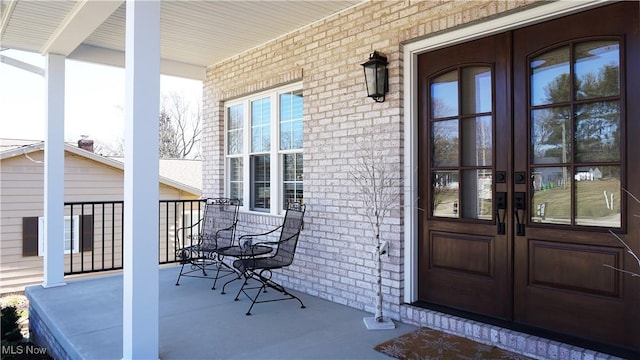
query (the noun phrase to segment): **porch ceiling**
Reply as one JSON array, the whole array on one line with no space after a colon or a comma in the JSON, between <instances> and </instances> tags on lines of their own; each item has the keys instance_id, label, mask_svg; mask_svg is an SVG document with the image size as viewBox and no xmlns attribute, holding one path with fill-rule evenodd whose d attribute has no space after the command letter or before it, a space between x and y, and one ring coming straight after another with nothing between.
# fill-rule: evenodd
<instances>
[{"instance_id":1,"label":"porch ceiling","mask_svg":"<svg viewBox=\"0 0 640 360\"><path fill-rule=\"evenodd\" d=\"M163 0L161 7L161 71L166 74L202 79L205 67L251 49L261 44L336 13L363 1L361 0L320 0L258 1L173 1ZM121 0L103 1L51 1L1 0L0 51L7 48L35 52L42 54L53 53L64 55L69 58L117 66L124 66L125 32L125 2Z\"/></svg>"}]
</instances>

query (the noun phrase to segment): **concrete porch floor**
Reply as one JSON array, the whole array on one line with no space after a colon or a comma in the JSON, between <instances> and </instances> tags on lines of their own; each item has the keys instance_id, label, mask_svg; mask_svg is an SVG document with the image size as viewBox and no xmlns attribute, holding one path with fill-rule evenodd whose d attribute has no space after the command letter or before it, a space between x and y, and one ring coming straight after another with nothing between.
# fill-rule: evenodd
<instances>
[{"instance_id":1,"label":"concrete porch floor","mask_svg":"<svg viewBox=\"0 0 640 360\"><path fill-rule=\"evenodd\" d=\"M301 309L298 301L290 300L255 305L250 316L245 315L250 303L249 299L241 296L239 301L233 301L242 281L229 284L226 295L220 294L221 286L211 291L211 280L183 277L179 286L174 286L179 268L173 266L160 269L159 350L160 359L374 359L389 359L372 348L377 344L415 329L415 326L397 322L394 330L367 330L362 319L372 314L296 292L307 308ZM45 289L40 286L28 287L26 293L31 305L30 315L34 340L38 343L55 341L49 346L56 359L122 359L122 275L107 275L69 281L66 286Z\"/></svg>"}]
</instances>

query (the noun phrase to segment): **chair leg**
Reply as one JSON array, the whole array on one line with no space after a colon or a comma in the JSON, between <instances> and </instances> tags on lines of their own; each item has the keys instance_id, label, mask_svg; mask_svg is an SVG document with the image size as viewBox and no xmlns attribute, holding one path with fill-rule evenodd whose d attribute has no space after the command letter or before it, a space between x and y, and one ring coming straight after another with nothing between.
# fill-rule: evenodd
<instances>
[{"instance_id":1,"label":"chair leg","mask_svg":"<svg viewBox=\"0 0 640 360\"><path fill-rule=\"evenodd\" d=\"M200 265L197 265L201 268L203 276L206 277L208 276L206 270L206 261L205 257L201 257L200 259L201 263Z\"/></svg>"},{"instance_id":2,"label":"chair leg","mask_svg":"<svg viewBox=\"0 0 640 360\"><path fill-rule=\"evenodd\" d=\"M179 286L180 285L179 282L182 275L185 264L184 262L181 267L179 275L176 282L175 286Z\"/></svg>"},{"instance_id":3,"label":"chair leg","mask_svg":"<svg viewBox=\"0 0 640 360\"><path fill-rule=\"evenodd\" d=\"M181 268L175 285L180 286L179 280L183 277L205 278L213 280L212 290L216 289L217 280L223 277L237 273L231 267L218 258L204 254L198 254L198 256L193 256L185 257L181 262ZM184 269L186 265L190 266L190 269Z\"/></svg>"},{"instance_id":4,"label":"chair leg","mask_svg":"<svg viewBox=\"0 0 640 360\"><path fill-rule=\"evenodd\" d=\"M299 302L302 308L306 308L303 302L296 296L287 291L283 286L264 276L260 273L256 273L252 271L249 271L244 283L237 295L235 300L238 300L240 293L244 293L252 302L246 314L247 316L251 315L251 311L256 303L261 303L295 299ZM274 299L262 300L258 300L260 295L267 292L267 288L271 288L283 294L284 297ZM247 282L250 277L260 282L260 286L246 288ZM246 290L257 289L257 291L253 297L248 294Z\"/></svg>"},{"instance_id":5,"label":"chair leg","mask_svg":"<svg viewBox=\"0 0 640 360\"><path fill-rule=\"evenodd\" d=\"M221 294L226 294L225 290L227 285L237 280L241 279L242 275L234 271L237 275L236 277L228 281L224 284L222 289Z\"/></svg>"},{"instance_id":6,"label":"chair leg","mask_svg":"<svg viewBox=\"0 0 640 360\"><path fill-rule=\"evenodd\" d=\"M292 299L296 299L300 304L302 308L306 308L302 301L296 296L287 291L283 286L275 282L270 279L264 278L260 276L263 281L264 281L265 285L274 289L289 297L290 298L278 299L281 300ZM273 300L276 301L278 300Z\"/></svg>"},{"instance_id":7,"label":"chair leg","mask_svg":"<svg viewBox=\"0 0 640 360\"><path fill-rule=\"evenodd\" d=\"M212 291L216 289L217 280L223 277L237 273L225 263L221 260L218 260L217 269L212 288ZM220 276L220 273L222 268L223 267L227 268L222 270L227 272L229 273ZM224 294L224 287L222 293Z\"/></svg>"},{"instance_id":8,"label":"chair leg","mask_svg":"<svg viewBox=\"0 0 640 360\"><path fill-rule=\"evenodd\" d=\"M265 291L266 291L266 285L263 283L260 287L256 293L255 297L251 299L252 301L252 303L247 311L245 315L249 316L251 315L251 311L253 307L257 302L257 299L262 292Z\"/></svg>"}]
</instances>

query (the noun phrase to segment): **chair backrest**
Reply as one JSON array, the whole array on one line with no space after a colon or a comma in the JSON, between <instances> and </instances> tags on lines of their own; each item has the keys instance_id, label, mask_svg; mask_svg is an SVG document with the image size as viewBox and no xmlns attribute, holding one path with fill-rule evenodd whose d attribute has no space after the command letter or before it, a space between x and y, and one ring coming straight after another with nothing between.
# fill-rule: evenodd
<instances>
[{"instance_id":1,"label":"chair backrest","mask_svg":"<svg viewBox=\"0 0 640 360\"><path fill-rule=\"evenodd\" d=\"M200 231L200 246L207 249L216 249L220 247L232 246L235 238L235 232L238 219L239 200L235 199L221 198L210 198L206 200L203 219Z\"/></svg>"},{"instance_id":2,"label":"chair backrest","mask_svg":"<svg viewBox=\"0 0 640 360\"><path fill-rule=\"evenodd\" d=\"M303 227L303 221L306 205L295 203L290 205L285 215L276 252L272 257L271 260L277 262L279 266L289 266L293 261L295 252L300 233Z\"/></svg>"}]
</instances>

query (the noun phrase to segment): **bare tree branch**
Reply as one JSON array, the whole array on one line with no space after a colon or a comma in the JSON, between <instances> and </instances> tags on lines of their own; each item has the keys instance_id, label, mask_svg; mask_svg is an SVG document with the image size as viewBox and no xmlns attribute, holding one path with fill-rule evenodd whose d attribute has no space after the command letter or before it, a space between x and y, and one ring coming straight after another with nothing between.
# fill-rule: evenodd
<instances>
[{"instance_id":1,"label":"bare tree branch","mask_svg":"<svg viewBox=\"0 0 640 360\"><path fill-rule=\"evenodd\" d=\"M623 244L626 249L626 252L632 256L638 264L639 269L640 267L640 258L626 242L617 234L610 230L609 231L619 242ZM638 273L631 271L618 268L608 264L603 264L603 266L607 267L619 272L629 274L633 277L640 277L640 273ZM628 195L640 204L640 200L634 195L625 189L621 189ZM638 214L633 216L639 216Z\"/></svg>"},{"instance_id":2,"label":"bare tree branch","mask_svg":"<svg viewBox=\"0 0 640 360\"><path fill-rule=\"evenodd\" d=\"M189 103L181 94L174 92L163 98L160 122L161 120L161 145L164 139L171 149L165 156L176 158L200 158L201 118L200 108ZM163 114L167 123L163 127Z\"/></svg>"},{"instance_id":3,"label":"bare tree branch","mask_svg":"<svg viewBox=\"0 0 640 360\"><path fill-rule=\"evenodd\" d=\"M398 205L401 186L400 172L397 164L389 161L389 151L392 147L384 137L385 132L382 128L378 134L371 130L365 133L358 141L360 148L358 160L349 175L356 187L356 195L362 200L364 213L373 229L375 240L375 249L377 268L377 301L375 318L376 322L383 322L382 282L381 249L382 243L380 235L382 225L386 216L390 214L393 207Z\"/></svg>"}]
</instances>

